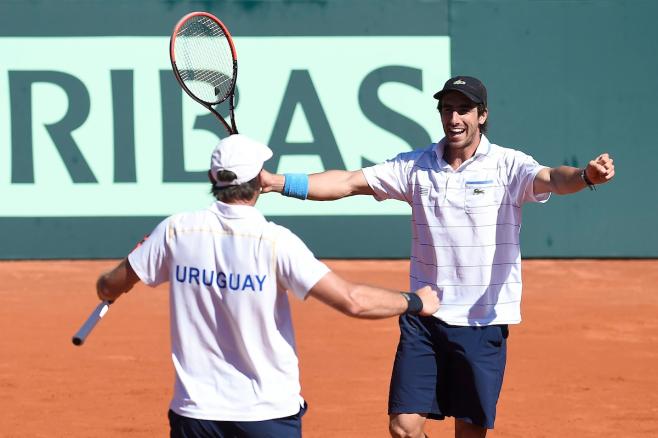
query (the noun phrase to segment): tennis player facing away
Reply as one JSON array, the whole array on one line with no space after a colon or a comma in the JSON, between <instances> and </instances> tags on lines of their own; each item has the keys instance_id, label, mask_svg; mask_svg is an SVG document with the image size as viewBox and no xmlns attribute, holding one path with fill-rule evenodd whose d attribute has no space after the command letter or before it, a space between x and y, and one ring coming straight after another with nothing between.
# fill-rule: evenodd
<instances>
[{"instance_id":1,"label":"tennis player facing away","mask_svg":"<svg viewBox=\"0 0 658 438\"><path fill-rule=\"evenodd\" d=\"M204 210L173 215L159 224L149 237L112 270L100 276L97 283L97 296L103 300L115 300L140 280L151 287L169 281L172 358L176 375L174 393L169 412L171 437L301 437L301 416L308 406L300 394L299 370L287 291L301 300L311 296L349 316L367 319L385 318L407 313L429 316L439 309L437 294L429 287L423 287L415 293L404 293L353 283L342 278L317 259L301 240L286 228L267 221L255 206L261 190L259 172L273 153L267 146L241 135L233 135L221 141L212 153L209 175L216 202Z\"/></svg>"}]
</instances>

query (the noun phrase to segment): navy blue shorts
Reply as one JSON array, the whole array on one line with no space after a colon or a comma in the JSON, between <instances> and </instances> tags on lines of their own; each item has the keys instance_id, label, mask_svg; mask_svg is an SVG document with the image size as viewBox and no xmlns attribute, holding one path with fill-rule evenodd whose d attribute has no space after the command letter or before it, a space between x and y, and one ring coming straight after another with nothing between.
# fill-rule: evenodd
<instances>
[{"instance_id":1,"label":"navy blue shorts","mask_svg":"<svg viewBox=\"0 0 658 438\"><path fill-rule=\"evenodd\" d=\"M449 416L486 428L493 428L496 411L496 406L502 385L506 359L506 340L508 336L508 325L495 325L476 327L451 326L433 317L402 315L399 320L401 333L392 374L389 397L389 414L401 414L406 413L427 414L428 418L441 420Z\"/></svg>"},{"instance_id":2,"label":"navy blue shorts","mask_svg":"<svg viewBox=\"0 0 658 438\"><path fill-rule=\"evenodd\" d=\"M170 426L170 438L278 438L282 437L301 438L302 434L301 419L307 409L306 403L297 414L287 417L261 421L217 421L197 419L181 416L169 409L168 415Z\"/></svg>"}]
</instances>

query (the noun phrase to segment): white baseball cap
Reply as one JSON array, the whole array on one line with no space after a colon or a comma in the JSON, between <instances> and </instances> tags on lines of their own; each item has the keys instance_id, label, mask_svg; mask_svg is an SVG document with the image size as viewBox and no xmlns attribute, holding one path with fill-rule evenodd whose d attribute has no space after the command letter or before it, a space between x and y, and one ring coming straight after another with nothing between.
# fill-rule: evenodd
<instances>
[{"instance_id":1,"label":"white baseball cap","mask_svg":"<svg viewBox=\"0 0 658 438\"><path fill-rule=\"evenodd\" d=\"M212 177L216 181L215 186L220 187L234 185L238 185L250 181L258 175L263 167L264 162L271 158L273 154L272 150L266 145L251 139L241 134L235 134L221 140L215 148L211 156L211 165L210 169ZM234 181L226 182L217 180L217 173L222 170L227 170L233 172L237 177Z\"/></svg>"}]
</instances>

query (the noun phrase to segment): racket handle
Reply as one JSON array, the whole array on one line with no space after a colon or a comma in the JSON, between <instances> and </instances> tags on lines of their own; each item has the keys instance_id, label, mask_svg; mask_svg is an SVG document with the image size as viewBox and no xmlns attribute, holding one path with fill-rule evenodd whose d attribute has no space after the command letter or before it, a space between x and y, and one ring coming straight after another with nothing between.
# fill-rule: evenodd
<instances>
[{"instance_id":1,"label":"racket handle","mask_svg":"<svg viewBox=\"0 0 658 438\"><path fill-rule=\"evenodd\" d=\"M72 338L72 343L77 346L82 345L87 337L96 325L100 320L107 312L112 301L102 301L92 312L80 329L76 332Z\"/></svg>"}]
</instances>

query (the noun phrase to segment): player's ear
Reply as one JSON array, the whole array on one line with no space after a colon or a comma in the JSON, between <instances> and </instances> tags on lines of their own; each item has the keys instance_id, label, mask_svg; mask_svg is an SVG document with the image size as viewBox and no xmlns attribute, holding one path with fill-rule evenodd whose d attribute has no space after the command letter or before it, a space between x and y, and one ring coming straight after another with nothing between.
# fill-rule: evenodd
<instances>
[{"instance_id":1,"label":"player's ear","mask_svg":"<svg viewBox=\"0 0 658 438\"><path fill-rule=\"evenodd\" d=\"M483 125L487 119L488 117L488 110L489 109L485 108L484 109L478 116L478 121L479 125Z\"/></svg>"}]
</instances>

